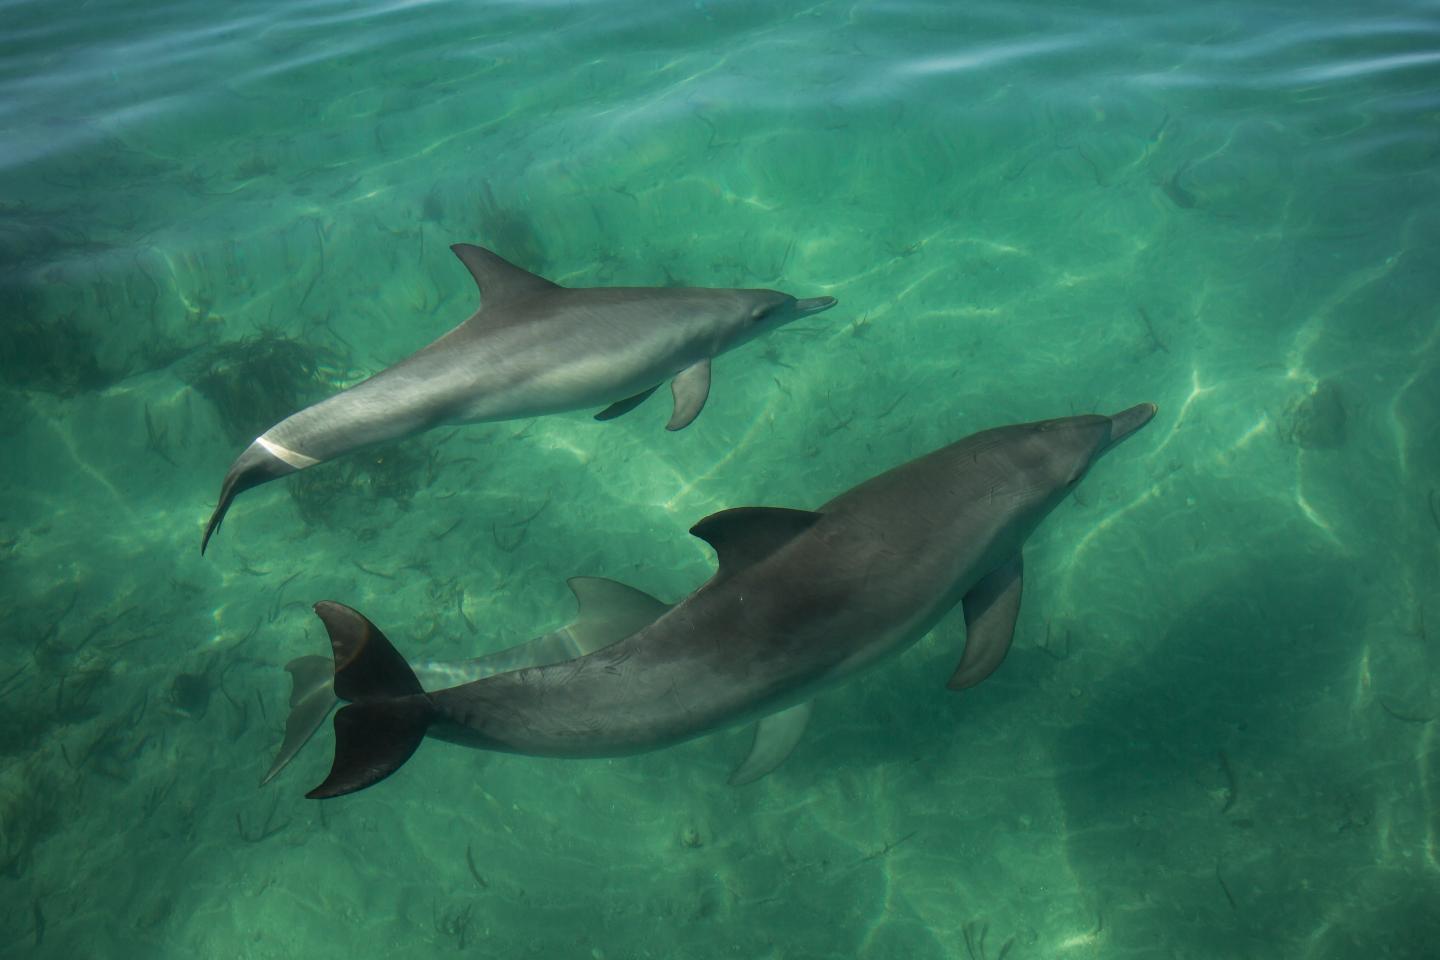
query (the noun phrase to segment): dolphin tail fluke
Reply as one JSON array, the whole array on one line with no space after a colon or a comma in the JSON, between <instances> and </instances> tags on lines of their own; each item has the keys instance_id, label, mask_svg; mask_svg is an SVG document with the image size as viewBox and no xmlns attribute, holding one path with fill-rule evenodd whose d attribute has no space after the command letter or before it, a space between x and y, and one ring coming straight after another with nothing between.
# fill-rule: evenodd
<instances>
[{"instance_id":1,"label":"dolphin tail fluke","mask_svg":"<svg viewBox=\"0 0 1440 960\"><path fill-rule=\"evenodd\" d=\"M225 477L217 504L210 518L202 538L201 552L203 556L210 539L219 528L233 501L240 493L271 480L293 473L305 466L312 465L318 461L280 448L276 448L295 459L297 463L292 463L271 452L260 439L253 443L234 461Z\"/></svg>"},{"instance_id":2,"label":"dolphin tail fluke","mask_svg":"<svg viewBox=\"0 0 1440 960\"><path fill-rule=\"evenodd\" d=\"M335 665L334 688L337 697L352 702L335 715L336 746L331 771L324 782L306 795L314 800L337 797L369 787L395 772L413 755L437 714L409 665L378 628L357 611L341 604L322 600L315 608L331 639Z\"/></svg>"},{"instance_id":3,"label":"dolphin tail fluke","mask_svg":"<svg viewBox=\"0 0 1440 960\"><path fill-rule=\"evenodd\" d=\"M434 717L434 711L426 698L419 697L351 704L341 709L335 717L336 746L332 769L324 782L306 794L309 799L329 799L359 791L383 780L401 767L417 749Z\"/></svg>"}]
</instances>

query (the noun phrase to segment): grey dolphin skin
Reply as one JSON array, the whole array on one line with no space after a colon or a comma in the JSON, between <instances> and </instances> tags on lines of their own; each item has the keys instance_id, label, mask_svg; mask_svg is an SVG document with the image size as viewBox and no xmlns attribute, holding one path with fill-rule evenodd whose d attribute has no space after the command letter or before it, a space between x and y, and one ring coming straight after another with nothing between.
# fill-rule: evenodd
<instances>
[{"instance_id":1,"label":"grey dolphin skin","mask_svg":"<svg viewBox=\"0 0 1440 960\"><path fill-rule=\"evenodd\" d=\"M315 607L330 637L335 664L334 693L350 703L334 715L335 751L331 772L308 796L328 799L369 787L399 769L427 735L477 749L556 757L616 757L666 747L746 720L760 720L752 751L731 782L751 781L779 764L799 737L814 694L911 645L959 602L968 626L964 653L948 685L956 690L976 685L1000 665L1010 646L1022 590L1022 548L1029 535L1102 456L1151 420L1157 408L1147 402L1111 416L1089 415L988 429L866 481L813 511L749 507L717 512L691 529L718 553L718 571L703 586L643 627L593 652L556 663L526 667L429 692L379 629L354 609L327 600Z\"/></svg>"},{"instance_id":2,"label":"grey dolphin skin","mask_svg":"<svg viewBox=\"0 0 1440 960\"><path fill-rule=\"evenodd\" d=\"M423 686L433 688L466 683L503 672L564 661L601 649L649 625L670 607L654 597L615 581L591 577L574 577L567 581L580 609L576 620L564 627L500 651L467 660L415 662L409 665ZM285 668L291 677L290 711L280 751L261 781L262 786L275 778L300 751L336 704L332 658L312 655L293 659Z\"/></svg>"},{"instance_id":3,"label":"grey dolphin skin","mask_svg":"<svg viewBox=\"0 0 1440 960\"><path fill-rule=\"evenodd\" d=\"M666 428L679 431L695 419L709 396L712 358L791 321L830 309L837 301L828 295L803 300L768 289L656 288L564 288L526 271L479 246L458 244L451 246L481 289L482 305L470 318L423 349L363 382L296 413L270 428L236 458L224 479L219 500L202 537L202 555L237 494L269 481L374 444L411 436L443 424L497 421L603 407L595 419L608 420L633 410L666 380L672 380L674 409Z\"/></svg>"}]
</instances>

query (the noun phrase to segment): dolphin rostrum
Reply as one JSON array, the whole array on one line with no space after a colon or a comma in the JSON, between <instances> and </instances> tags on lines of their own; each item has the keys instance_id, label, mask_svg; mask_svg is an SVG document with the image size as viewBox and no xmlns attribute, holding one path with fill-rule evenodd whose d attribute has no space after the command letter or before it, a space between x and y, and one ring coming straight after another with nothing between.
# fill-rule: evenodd
<instances>
[{"instance_id":1,"label":"dolphin rostrum","mask_svg":"<svg viewBox=\"0 0 1440 960\"><path fill-rule=\"evenodd\" d=\"M595 419L611 420L635 408L669 378L675 403L667 429L681 430L698 416L709 394L713 358L790 321L829 309L837 300L827 296L805 299L766 289L656 288L564 288L515 266L490 251L472 244L451 246L481 289L482 305L469 319L421 350L359 384L289 416L254 440L232 463L202 539L202 554L236 496L247 489L368 446L414 435L442 424L506 420L603 406Z\"/></svg>"},{"instance_id":2,"label":"dolphin rostrum","mask_svg":"<svg viewBox=\"0 0 1440 960\"><path fill-rule=\"evenodd\" d=\"M557 757L623 756L667 746L743 721L760 720L752 751L731 782L751 781L779 765L802 731L813 695L919 640L955 604L962 604L968 631L964 653L947 686L958 690L978 684L1000 665L1010 646L1022 592L1022 547L1031 532L1104 454L1150 421L1157 407L1146 402L1111 416L1088 415L988 429L866 481L813 511L748 507L714 513L691 529L718 554L718 571L698 590L633 633L590 653L547 665L529 666L429 692L380 630L354 609L327 600L315 606L333 644L335 696L350 702L334 715L335 753L330 774L308 797L328 799L363 789L394 773L428 735L478 749Z\"/></svg>"}]
</instances>

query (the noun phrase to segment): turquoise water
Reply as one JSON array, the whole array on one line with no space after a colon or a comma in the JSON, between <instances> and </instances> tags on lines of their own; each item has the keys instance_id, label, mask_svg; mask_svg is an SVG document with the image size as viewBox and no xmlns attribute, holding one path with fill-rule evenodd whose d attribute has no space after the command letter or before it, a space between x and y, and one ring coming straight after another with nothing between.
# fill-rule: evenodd
<instances>
[{"instance_id":1,"label":"turquoise water","mask_svg":"<svg viewBox=\"0 0 1440 960\"><path fill-rule=\"evenodd\" d=\"M0 650L0 954L30 957L442 957L711 958L1432 957L1440 938L1440 347L1440 4L847 3L92 3L0 2L0 426L0 541L8 636ZM808 735L782 769L746 789L724 785L749 740L741 729L629 760L563 761L480 754L433 742L384 785L332 803L302 799L329 767L328 733L264 790L256 786L281 738L290 658L326 650L311 604L327 597L359 607L413 657L471 657L556 627L572 615L566 576L613 576L670 600L685 596L714 568L689 526L714 510L750 503L811 508L872 474L986 426L1148 402L1161 407L1155 423L1105 460L1031 540L1016 648L994 677L963 695L944 690L965 635L955 616L901 658L819 699ZM479 242L562 284L770 286L841 305L719 359L706 412L673 436L657 399L612 424L577 414L447 430L245 494L203 561L196 548L225 468L246 441L286 412L390 364L469 315L476 293L447 244Z\"/></svg>"}]
</instances>

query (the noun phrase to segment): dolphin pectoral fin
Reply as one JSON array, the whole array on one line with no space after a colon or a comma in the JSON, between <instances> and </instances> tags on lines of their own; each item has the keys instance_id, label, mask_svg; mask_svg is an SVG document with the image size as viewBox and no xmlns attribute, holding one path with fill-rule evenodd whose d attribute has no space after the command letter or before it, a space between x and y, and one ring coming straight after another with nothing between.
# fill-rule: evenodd
<instances>
[{"instance_id":1,"label":"dolphin pectoral fin","mask_svg":"<svg viewBox=\"0 0 1440 960\"><path fill-rule=\"evenodd\" d=\"M335 715L336 745L331 771L324 782L305 795L313 799L331 798L361 790L391 775L413 755L437 714L429 698L424 694L413 671L380 630L356 610L334 602L322 601L314 607L329 635L334 656L334 689L337 697L353 702Z\"/></svg>"},{"instance_id":2,"label":"dolphin pectoral fin","mask_svg":"<svg viewBox=\"0 0 1440 960\"><path fill-rule=\"evenodd\" d=\"M670 606L644 592L615 581L596 577L573 577L566 581L577 601L579 609L577 619L563 631L573 640L575 656L584 655L606 647L643 629L669 611Z\"/></svg>"},{"instance_id":3,"label":"dolphin pectoral fin","mask_svg":"<svg viewBox=\"0 0 1440 960\"><path fill-rule=\"evenodd\" d=\"M479 290L485 305L493 306L501 302L514 300L529 294L559 289L558 285L525 270L507 261L488 249L470 244L458 243L451 246L452 250L470 272Z\"/></svg>"},{"instance_id":4,"label":"dolphin pectoral fin","mask_svg":"<svg viewBox=\"0 0 1440 960\"><path fill-rule=\"evenodd\" d=\"M764 718L756 724L753 743L750 752L745 760L730 776L728 782L732 785L744 785L759 779L775 769L785 760L795 747L807 726L813 707L813 702L805 702Z\"/></svg>"},{"instance_id":5,"label":"dolphin pectoral fin","mask_svg":"<svg viewBox=\"0 0 1440 960\"><path fill-rule=\"evenodd\" d=\"M701 411L708 397L711 380L711 360L707 358L681 371L672 381L672 390L674 401L674 407L671 419L666 426L666 430L677 431L689 425Z\"/></svg>"},{"instance_id":6,"label":"dolphin pectoral fin","mask_svg":"<svg viewBox=\"0 0 1440 960\"><path fill-rule=\"evenodd\" d=\"M741 507L722 511L705 518L691 528L690 533L706 541L716 550L719 563L718 577L726 577L769 556L809 528L822 517L820 513L783 508Z\"/></svg>"},{"instance_id":7,"label":"dolphin pectoral fin","mask_svg":"<svg viewBox=\"0 0 1440 960\"><path fill-rule=\"evenodd\" d=\"M658 388L658 384L631 397L616 402L593 416L596 421L606 421L617 418L633 410L651 396Z\"/></svg>"},{"instance_id":8,"label":"dolphin pectoral fin","mask_svg":"<svg viewBox=\"0 0 1440 960\"><path fill-rule=\"evenodd\" d=\"M962 660L946 686L953 690L967 689L983 681L1000 665L1010 648L1021 601L1023 581L1023 561L1018 552L1012 559L987 575L965 595L962 602L967 626L967 638Z\"/></svg>"},{"instance_id":9,"label":"dolphin pectoral fin","mask_svg":"<svg viewBox=\"0 0 1440 960\"><path fill-rule=\"evenodd\" d=\"M268 784L288 765L309 740L338 702L333 690L333 665L331 659L321 656L304 656L291 661L285 668L291 677L290 713L287 718L283 741L275 759L261 781L261 786Z\"/></svg>"}]
</instances>

